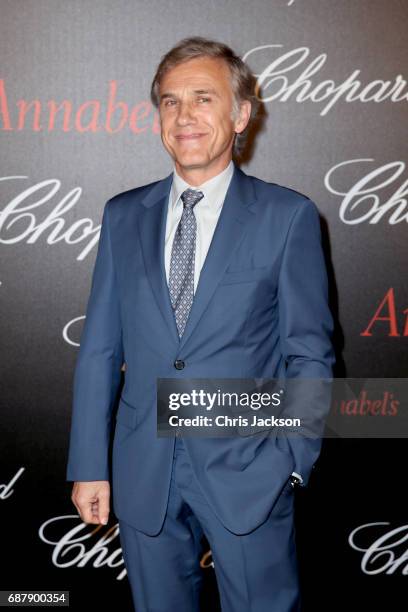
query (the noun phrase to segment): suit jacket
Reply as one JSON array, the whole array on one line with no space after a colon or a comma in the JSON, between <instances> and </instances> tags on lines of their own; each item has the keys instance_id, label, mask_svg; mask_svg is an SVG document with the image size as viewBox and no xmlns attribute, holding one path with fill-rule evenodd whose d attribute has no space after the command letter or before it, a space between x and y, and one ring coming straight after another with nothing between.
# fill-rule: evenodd
<instances>
[{"instance_id":1,"label":"suit jacket","mask_svg":"<svg viewBox=\"0 0 408 612\"><path fill-rule=\"evenodd\" d=\"M175 438L157 438L156 378L330 378L335 358L331 338L334 323L328 306L328 287L317 206L308 198L294 190L250 176L234 164L234 172L201 274L184 334L179 340L165 275L164 260L165 225L172 173L164 179L115 195L104 207L100 239L74 377L72 419L67 470L67 481L112 480L113 509L117 517L151 536L158 533L164 520L169 490ZM235 534L247 533L265 521L293 471L302 475L305 486L321 450L321 439L238 436L227 438L184 438L185 446L204 496L224 526ZM114 409L120 386L122 362L126 363L125 378L116 415ZM116 423L112 454L112 475L109 468L109 440L114 419ZM176 359L184 362L184 369L175 368Z\"/></svg>"}]
</instances>

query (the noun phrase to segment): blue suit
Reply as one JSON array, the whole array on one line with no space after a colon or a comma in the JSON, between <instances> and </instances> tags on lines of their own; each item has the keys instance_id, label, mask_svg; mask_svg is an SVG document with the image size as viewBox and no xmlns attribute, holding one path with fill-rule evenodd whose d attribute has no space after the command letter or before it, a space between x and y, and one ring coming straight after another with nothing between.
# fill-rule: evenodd
<instances>
[{"instance_id":1,"label":"blue suit","mask_svg":"<svg viewBox=\"0 0 408 612\"><path fill-rule=\"evenodd\" d=\"M318 210L311 200L296 191L249 176L236 166L201 274L183 338L179 339L165 277L164 246L166 215L172 176L116 195L105 205L95 268L75 372L71 434L67 470L67 481L112 480L113 508L117 517L147 535L159 533L166 513L171 477L175 438L156 438L156 378L330 378L335 357L331 340L333 321L328 305L328 284L321 242ZM263 523L283 492L293 470L302 475L305 486L320 452L321 439L266 438L255 435L230 438L183 438L186 451L206 502L227 530L235 534L246 534ZM117 410L112 461L112 476L109 471L108 446L123 362L126 362L125 380Z\"/></svg>"}]
</instances>

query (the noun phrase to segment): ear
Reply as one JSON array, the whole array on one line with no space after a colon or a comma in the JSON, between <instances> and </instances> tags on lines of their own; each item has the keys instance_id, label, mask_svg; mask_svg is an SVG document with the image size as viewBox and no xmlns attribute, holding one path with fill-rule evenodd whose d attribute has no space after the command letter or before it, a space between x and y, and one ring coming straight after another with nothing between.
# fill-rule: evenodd
<instances>
[{"instance_id":1,"label":"ear","mask_svg":"<svg viewBox=\"0 0 408 612\"><path fill-rule=\"evenodd\" d=\"M241 101L240 110L239 118L235 120L234 125L234 130L237 134L243 132L247 125L249 121L251 112L251 101L246 100L242 102Z\"/></svg>"}]
</instances>

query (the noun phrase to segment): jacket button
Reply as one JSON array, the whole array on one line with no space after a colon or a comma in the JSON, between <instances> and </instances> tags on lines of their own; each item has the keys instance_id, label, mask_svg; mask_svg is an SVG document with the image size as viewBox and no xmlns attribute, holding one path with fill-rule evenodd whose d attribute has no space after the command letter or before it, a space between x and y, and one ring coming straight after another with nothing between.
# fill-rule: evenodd
<instances>
[{"instance_id":1,"label":"jacket button","mask_svg":"<svg viewBox=\"0 0 408 612\"><path fill-rule=\"evenodd\" d=\"M183 360L176 360L174 363L174 367L179 370L183 369L185 365L185 364Z\"/></svg>"}]
</instances>

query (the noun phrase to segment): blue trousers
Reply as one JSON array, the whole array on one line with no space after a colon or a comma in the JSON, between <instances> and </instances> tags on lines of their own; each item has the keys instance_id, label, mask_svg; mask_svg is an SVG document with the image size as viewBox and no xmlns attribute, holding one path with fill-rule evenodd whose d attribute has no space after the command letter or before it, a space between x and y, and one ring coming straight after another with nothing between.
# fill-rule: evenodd
<instances>
[{"instance_id":1,"label":"blue trousers","mask_svg":"<svg viewBox=\"0 0 408 612\"><path fill-rule=\"evenodd\" d=\"M182 438L176 438L168 506L163 526L158 535L149 536L119 519L120 541L136 612L200 612L199 599L202 582L202 570L200 566L203 533L209 542L223 612L299 612L301 608L295 540L294 513L294 495L292 486L288 483L266 521L250 533L243 535L233 534L224 527L208 505L195 478Z\"/></svg>"}]
</instances>

